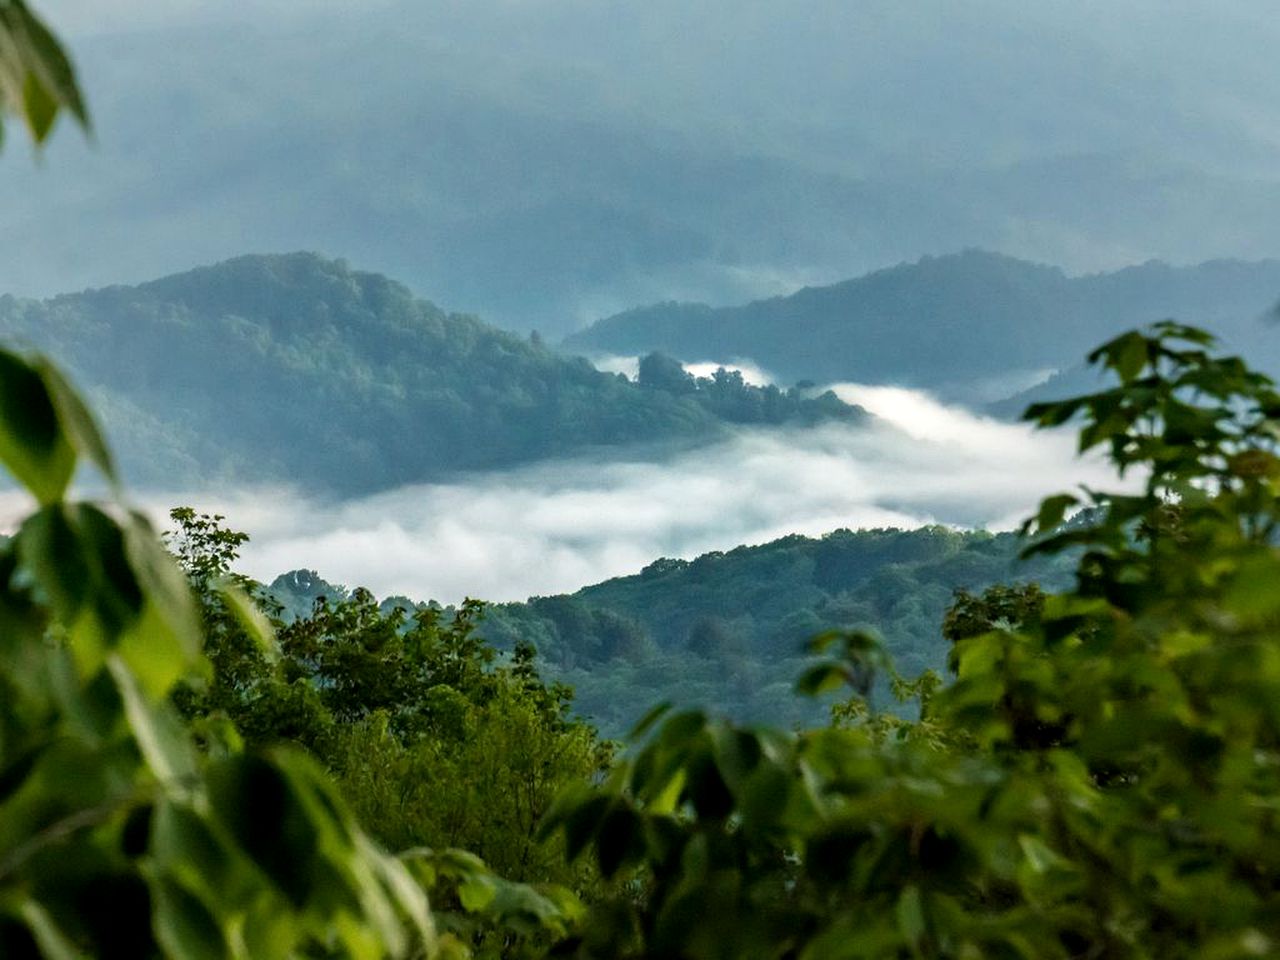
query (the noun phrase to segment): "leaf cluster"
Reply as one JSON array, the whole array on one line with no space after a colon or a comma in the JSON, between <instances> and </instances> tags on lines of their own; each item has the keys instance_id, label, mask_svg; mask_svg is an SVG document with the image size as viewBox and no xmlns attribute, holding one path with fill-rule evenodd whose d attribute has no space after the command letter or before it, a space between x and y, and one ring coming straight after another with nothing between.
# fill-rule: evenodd
<instances>
[{"instance_id":1,"label":"leaf cluster","mask_svg":"<svg viewBox=\"0 0 1280 960\"><path fill-rule=\"evenodd\" d=\"M0 144L3 140L3 113L13 113L23 121L36 145L43 143L50 133L59 113L66 109L84 129L89 127L88 112L70 60L55 36L23 0L4 0L0 5Z\"/></svg>"},{"instance_id":2,"label":"leaf cluster","mask_svg":"<svg viewBox=\"0 0 1280 960\"><path fill-rule=\"evenodd\" d=\"M544 673L573 685L577 710L608 736L621 737L647 706L662 699L739 719L789 728L822 724L827 705L791 695L790 680L805 667L805 642L827 631L875 630L902 674L945 670L950 646L938 630L958 588L978 594L996 583L1032 580L1055 589L1071 583L1075 559L1067 554L1018 560L1025 541L1012 532L959 531L934 526L912 530L890 529L837 530L817 538L793 535L765 544L708 553L692 560L662 558L635 575L611 579L573 593L489 606L478 630L493 645L508 649L525 639L536 644ZM879 694L890 692L882 680Z\"/></svg>"},{"instance_id":3,"label":"leaf cluster","mask_svg":"<svg viewBox=\"0 0 1280 960\"><path fill-rule=\"evenodd\" d=\"M96 425L64 380L45 361L0 351L0 460L37 503L0 552L0 954L7 956L81 956L282 957L313 949L353 956L407 955L434 947L435 935L425 896L401 863L382 853L354 821L315 762L294 749L242 751L230 736L216 753L201 753L169 698L187 677L209 676L198 609L185 578L143 516L120 499L101 505L67 497L77 461L91 461L115 488L114 469Z\"/></svg>"},{"instance_id":4,"label":"leaf cluster","mask_svg":"<svg viewBox=\"0 0 1280 960\"><path fill-rule=\"evenodd\" d=\"M538 839L537 826L556 794L568 785L591 777L609 761L609 747L597 741L593 729L570 715L571 691L541 680L531 644L520 643L505 659L475 633L484 605L469 600L450 612L427 604L410 611L399 604L379 604L367 590L336 588L314 599L309 614L284 620L263 586L240 578L235 583L260 616L272 619L268 657L219 590L201 587L226 581L244 535L224 528L220 518L176 507L168 541L191 580L204 612L213 676L182 689L178 700L193 728L213 734L227 722L252 746L289 743L306 748L331 774L345 802L383 845L397 851L430 894L444 954L531 955L563 933L579 908L573 889L590 889L590 872L565 865L559 844Z\"/></svg>"},{"instance_id":5,"label":"leaf cluster","mask_svg":"<svg viewBox=\"0 0 1280 960\"><path fill-rule=\"evenodd\" d=\"M1208 334L1163 323L1110 341L1093 356L1121 380L1115 389L1029 412L1045 425L1080 419L1083 448L1104 444L1117 466L1143 475L1142 493L1050 497L1029 525L1031 554L1067 551L1078 560L1074 588L1052 594L1025 586L960 596L945 624L954 676L945 686L929 678L898 688L921 699L920 722L885 721L864 700L871 671L885 666L872 636L830 635L832 658L804 675L804 690L849 684L855 698L832 727L795 734L747 728L692 712L669 716L646 731L604 784L565 795L548 822L577 854L590 849L602 874L624 880L612 897L594 907L568 951L582 957L1023 957L1243 957L1271 955L1280 941L1280 855L1274 820L1280 791L1280 551L1277 547L1276 395L1271 383L1234 358L1215 357Z\"/></svg>"}]
</instances>

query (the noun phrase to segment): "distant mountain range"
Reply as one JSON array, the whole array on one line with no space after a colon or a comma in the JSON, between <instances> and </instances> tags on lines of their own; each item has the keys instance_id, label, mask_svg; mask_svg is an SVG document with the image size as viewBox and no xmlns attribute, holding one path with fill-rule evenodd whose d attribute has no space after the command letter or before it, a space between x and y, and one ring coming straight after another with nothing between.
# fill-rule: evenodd
<instances>
[{"instance_id":1,"label":"distant mountain range","mask_svg":"<svg viewBox=\"0 0 1280 960\"><path fill-rule=\"evenodd\" d=\"M671 302L611 316L567 339L559 351L465 315L447 313L390 279L312 254L247 256L131 287L111 287L37 301L0 296L0 337L47 351L86 388L135 484L172 489L229 482L287 481L318 492L362 493L588 451L646 446L655 455L712 441L736 426L804 425L866 416L811 385L844 380L915 385L967 400L1013 395L1036 377L1075 366L1091 347L1120 329L1170 316L1210 327L1261 368L1280 372L1280 330L1270 316L1280 292L1280 262L1216 261L1181 269L1154 262L1113 273L1071 278L1059 270L977 250L908 264L845 282L729 309ZM695 380L670 357L685 362L750 360L793 388L753 387L733 373ZM567 351L650 356L639 381L601 371ZM988 409L1009 414L1039 391Z\"/></svg>"},{"instance_id":2,"label":"distant mountain range","mask_svg":"<svg viewBox=\"0 0 1280 960\"><path fill-rule=\"evenodd\" d=\"M968 251L954 255L931 257L829 286L805 288L791 295L724 309L689 303L665 303L626 311L599 321L563 341L565 351L625 355L662 351L686 362L749 360L773 373L781 383L851 381L923 386L968 399L992 399L992 385L1072 366L1092 347L1120 330L1171 317L1208 327L1262 368L1280 371L1280 330L1269 317L1280 295L1280 261L1213 261L1187 268L1152 262L1111 273L1071 277L1058 269L981 251Z\"/></svg>"},{"instance_id":3,"label":"distant mountain range","mask_svg":"<svg viewBox=\"0 0 1280 960\"><path fill-rule=\"evenodd\" d=\"M670 362L657 364L666 377L641 384L548 349L539 341L499 330L473 317L447 313L383 276L353 270L344 262L301 253L275 256L247 256L132 287L111 287L39 301L0 297L0 338L46 350L86 388L134 482L165 488L230 481L288 481L310 489L340 493L366 492L602 447L648 444L660 449L712 440L732 425L809 424L832 419L857 420L865 414L835 398L749 386L734 374L694 380Z\"/></svg>"}]
</instances>

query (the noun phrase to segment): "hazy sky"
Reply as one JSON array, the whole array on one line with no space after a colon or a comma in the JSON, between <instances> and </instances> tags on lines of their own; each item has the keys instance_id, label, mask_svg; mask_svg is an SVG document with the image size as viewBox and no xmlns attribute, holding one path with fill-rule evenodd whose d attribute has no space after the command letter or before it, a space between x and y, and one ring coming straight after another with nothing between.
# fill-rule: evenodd
<instances>
[{"instance_id":1,"label":"hazy sky","mask_svg":"<svg viewBox=\"0 0 1280 960\"><path fill-rule=\"evenodd\" d=\"M1271 6L1249 0L1223 5L1178 2L1070 3L802 0L646 0L474 0L340 3L329 0L73 2L39 5L66 37L80 66L97 126L93 146L66 128L37 165L15 137L0 160L0 227L16 241L0 260L0 291L34 295L140 280L244 252L315 249L394 276L442 305L553 333L638 302L676 297L730 302L848 276L901 260L978 245L1086 271L1160 257L1180 261L1280 253L1280 72L1274 65L1280 26Z\"/></svg>"},{"instance_id":2,"label":"hazy sky","mask_svg":"<svg viewBox=\"0 0 1280 960\"><path fill-rule=\"evenodd\" d=\"M605 0L475 0L444 2L261 0L248 7L193 0L115 3L80 0L48 7L49 18L93 53L104 38L140 37L137 53L177 36L190 45L193 61L158 79L190 89L234 91L236 80L262 83L259 94L305 99L308 87L327 97L353 81L338 109L367 109L381 92L432 79L452 93L470 91L526 111L651 126L736 145L748 152L791 157L846 173L901 170L901 166L989 166L1072 153L1116 152L1271 176L1276 158L1278 78L1273 55L1280 32L1273 6L1252 0L1222 6L1164 0L1058 3L867 0L727 0L620 2ZM269 42L279 63L222 62L221 78L203 73L227 43ZM104 105L118 91L98 90Z\"/></svg>"}]
</instances>

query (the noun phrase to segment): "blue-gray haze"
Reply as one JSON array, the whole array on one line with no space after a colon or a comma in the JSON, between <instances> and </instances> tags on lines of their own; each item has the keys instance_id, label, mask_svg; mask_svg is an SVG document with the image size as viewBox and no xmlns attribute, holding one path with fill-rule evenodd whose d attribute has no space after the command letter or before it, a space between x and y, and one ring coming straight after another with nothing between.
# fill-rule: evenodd
<instances>
[{"instance_id":1,"label":"blue-gray haze","mask_svg":"<svg viewBox=\"0 0 1280 960\"><path fill-rule=\"evenodd\" d=\"M514 327L559 335L592 318L654 299L683 298L729 303L850 276L900 260L977 245L1086 272L1161 257L1180 263L1221 256L1262 257L1280 254L1280 72L1273 66L1280 25L1270 5L1247 0L1226 5L1180 2L1073 3L799 0L645 0L473 0L469 2L290 0L235 4L181 0L50 0L41 7L76 52L96 119L93 145L64 129L38 165L13 145L0 158L0 225L9 241L0 262L0 292L37 295L147 278L248 251L315 249L400 278L424 296Z\"/></svg>"}]
</instances>

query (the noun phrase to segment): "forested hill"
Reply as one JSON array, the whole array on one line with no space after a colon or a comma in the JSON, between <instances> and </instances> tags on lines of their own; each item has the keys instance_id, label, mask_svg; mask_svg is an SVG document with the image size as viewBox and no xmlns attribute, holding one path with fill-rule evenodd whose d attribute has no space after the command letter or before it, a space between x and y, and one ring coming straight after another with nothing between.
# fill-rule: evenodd
<instances>
[{"instance_id":1,"label":"forested hill","mask_svg":"<svg viewBox=\"0 0 1280 960\"><path fill-rule=\"evenodd\" d=\"M652 704L663 700L706 704L746 721L788 724L819 719L823 709L790 694L791 686L803 665L802 648L807 639L825 630L867 626L881 633L903 674L944 667L947 649L939 628L956 588L977 591L996 583L1036 581L1049 587L1067 582L1067 561L1019 561L1022 540L1010 533L963 532L936 526L913 530L838 530L818 539L794 535L766 544L707 554L693 560L659 559L636 575L611 579L574 593L490 606L480 632L499 648L510 649L519 641L534 643L547 673L574 686L579 710L610 735L620 735ZM280 576L269 588L292 615L306 614L315 595L342 596L344 592L308 570ZM406 597L386 601L408 605Z\"/></svg>"},{"instance_id":2,"label":"forested hill","mask_svg":"<svg viewBox=\"0 0 1280 960\"><path fill-rule=\"evenodd\" d=\"M600 321L565 340L565 349L635 355L658 349L686 361L752 359L787 383L803 379L824 381L899 382L924 387L968 383L1017 371L1066 367L1111 334L1166 317L1206 325L1265 368L1280 370L1280 329L1266 319L1280 295L1280 262L1215 261L1180 269L1156 261L1111 273L1071 278L1058 269L980 251L967 251L883 270L830 286L806 288L792 295L727 308L673 302L632 310Z\"/></svg>"},{"instance_id":3,"label":"forested hill","mask_svg":"<svg viewBox=\"0 0 1280 960\"><path fill-rule=\"evenodd\" d=\"M39 301L0 297L0 337L45 349L87 389L133 482L167 486L224 480L285 480L333 492L362 492L578 451L594 445L646 443L660 446L706 440L731 423L776 424L862 416L830 395L815 398L748 386L735 376L637 384L547 349L538 341L503 332L472 317L446 313L383 276L351 270L345 263L302 253L276 256L247 256L133 287L111 287Z\"/></svg>"}]
</instances>

